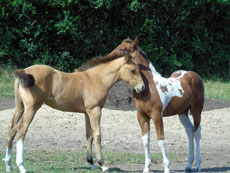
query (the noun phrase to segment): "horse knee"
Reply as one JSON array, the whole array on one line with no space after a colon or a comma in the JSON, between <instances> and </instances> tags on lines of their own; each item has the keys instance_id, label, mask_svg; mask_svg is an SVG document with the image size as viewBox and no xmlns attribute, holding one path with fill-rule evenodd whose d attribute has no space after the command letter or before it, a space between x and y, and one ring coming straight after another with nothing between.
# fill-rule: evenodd
<instances>
[{"instance_id":1,"label":"horse knee","mask_svg":"<svg viewBox=\"0 0 230 173\"><path fill-rule=\"evenodd\" d=\"M197 127L199 128L194 132L194 135L196 140L200 140L201 136L201 126Z\"/></svg>"},{"instance_id":2,"label":"horse knee","mask_svg":"<svg viewBox=\"0 0 230 173\"><path fill-rule=\"evenodd\" d=\"M189 139L193 139L194 137L194 133L193 129L188 127L187 129L186 127L186 132Z\"/></svg>"},{"instance_id":3,"label":"horse knee","mask_svg":"<svg viewBox=\"0 0 230 173\"><path fill-rule=\"evenodd\" d=\"M148 147L148 146L150 142L150 132L147 132L149 133L145 133L147 134L143 136L142 137L143 144L145 148Z\"/></svg>"},{"instance_id":4,"label":"horse knee","mask_svg":"<svg viewBox=\"0 0 230 173\"><path fill-rule=\"evenodd\" d=\"M95 144L100 144L101 142L101 134L97 133L95 135L94 133L94 138Z\"/></svg>"}]
</instances>

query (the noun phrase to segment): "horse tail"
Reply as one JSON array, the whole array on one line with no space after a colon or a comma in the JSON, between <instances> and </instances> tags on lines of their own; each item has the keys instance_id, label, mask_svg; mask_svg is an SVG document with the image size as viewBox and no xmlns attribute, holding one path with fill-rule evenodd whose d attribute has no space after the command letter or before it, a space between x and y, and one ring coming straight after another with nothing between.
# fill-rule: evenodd
<instances>
[{"instance_id":1,"label":"horse tail","mask_svg":"<svg viewBox=\"0 0 230 173\"><path fill-rule=\"evenodd\" d=\"M194 89L194 97L193 95L194 101L193 99L193 104L190 109L193 116L194 122L194 131L195 131L199 128L201 120L201 114L203 109L204 103L204 87L203 82L201 78L198 74L194 73L196 78L196 79L194 83L196 84L194 85L196 89Z\"/></svg>"},{"instance_id":2,"label":"horse tail","mask_svg":"<svg viewBox=\"0 0 230 173\"><path fill-rule=\"evenodd\" d=\"M25 70L21 69L17 69L19 70L15 70L13 73L15 77L19 79L19 85L23 86L21 87L29 88L34 86L35 84L35 80L33 76L34 75L28 74L26 74Z\"/></svg>"}]
</instances>

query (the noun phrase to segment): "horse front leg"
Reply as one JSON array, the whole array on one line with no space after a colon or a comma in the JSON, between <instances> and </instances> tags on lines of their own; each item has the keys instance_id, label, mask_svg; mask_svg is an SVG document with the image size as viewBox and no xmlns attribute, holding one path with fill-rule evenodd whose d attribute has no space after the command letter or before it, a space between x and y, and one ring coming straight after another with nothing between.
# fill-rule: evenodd
<instances>
[{"instance_id":1,"label":"horse front leg","mask_svg":"<svg viewBox=\"0 0 230 173\"><path fill-rule=\"evenodd\" d=\"M96 108L87 111L87 113L89 116L91 127L92 129L93 139L95 142L96 155L96 159L98 163L103 171L107 171L108 169L108 167L104 165L104 161L102 156L101 147L101 129L100 125L101 113L101 108L99 107L94 107Z\"/></svg>"},{"instance_id":2,"label":"horse front leg","mask_svg":"<svg viewBox=\"0 0 230 173\"><path fill-rule=\"evenodd\" d=\"M185 170L187 172L191 171L192 166L194 159L194 128L188 116L189 115L182 114L180 115L179 116L180 122L181 122L185 129L188 139L189 143L189 147L188 162L186 167Z\"/></svg>"},{"instance_id":3,"label":"horse front leg","mask_svg":"<svg viewBox=\"0 0 230 173\"><path fill-rule=\"evenodd\" d=\"M165 173L169 173L170 172L169 168L170 164L170 162L167 156L166 149L165 141L164 136L164 132L163 121L162 117L160 113L152 113L152 116L151 116L154 123L155 128L156 130L158 142L159 147L160 146L162 153L163 157L164 169L165 169L164 171Z\"/></svg>"},{"instance_id":4,"label":"horse front leg","mask_svg":"<svg viewBox=\"0 0 230 173\"><path fill-rule=\"evenodd\" d=\"M86 138L88 142L87 147L87 155L86 157L87 161L90 165L92 170L97 168L96 167L96 165L95 167L92 154L92 146L93 140L92 129L90 124L90 120L88 114L85 114L85 118L86 130Z\"/></svg>"},{"instance_id":5,"label":"horse front leg","mask_svg":"<svg viewBox=\"0 0 230 173\"><path fill-rule=\"evenodd\" d=\"M144 114L143 114L139 112L137 112L137 117L139 124L141 128L142 134L142 138L145 154L145 167L143 173L147 173L149 172L150 164L151 166L150 150L150 118Z\"/></svg>"}]
</instances>

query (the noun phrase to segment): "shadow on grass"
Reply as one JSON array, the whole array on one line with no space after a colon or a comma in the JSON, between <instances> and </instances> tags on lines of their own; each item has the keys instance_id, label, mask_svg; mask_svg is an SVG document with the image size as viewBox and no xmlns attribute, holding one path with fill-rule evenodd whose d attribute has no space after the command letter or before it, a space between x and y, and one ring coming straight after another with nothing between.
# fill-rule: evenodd
<instances>
[{"instance_id":1,"label":"shadow on grass","mask_svg":"<svg viewBox=\"0 0 230 173\"><path fill-rule=\"evenodd\" d=\"M230 171L230 167L224 167L226 166L222 167L218 167L208 168L204 168L203 167L202 172L225 172Z\"/></svg>"},{"instance_id":2,"label":"shadow on grass","mask_svg":"<svg viewBox=\"0 0 230 173\"><path fill-rule=\"evenodd\" d=\"M204 168L203 167L202 172L225 172L230 171L230 167L214 167L212 168ZM117 172L122 173L131 172L140 173L138 172L142 173L143 170L128 171L124 170L121 169L116 167L111 167L113 168L109 168L109 170L105 172ZM92 170L88 167L79 167L71 169L71 171L83 171L83 170L88 172ZM42 171L52 171L50 170L57 172L65 172L66 169L60 168L56 168L54 169L45 169ZM178 172L186 172L183 170L171 170L171 173ZM165 171L162 170L161 171L159 170L152 170L149 172L156 172L160 173ZM26 173L36 173L36 171L29 171ZM98 167L97 167L96 171L100 171L102 170ZM191 171L194 172L194 169Z\"/></svg>"},{"instance_id":3,"label":"shadow on grass","mask_svg":"<svg viewBox=\"0 0 230 173\"><path fill-rule=\"evenodd\" d=\"M202 172L226 172L230 171L230 167L215 167L211 168L202 168ZM173 173L174 171L177 172L186 172L183 170L174 170ZM195 171L193 168L191 172L195 172ZM157 170L156 172L158 172ZM161 172L160 170L159 172Z\"/></svg>"},{"instance_id":4,"label":"shadow on grass","mask_svg":"<svg viewBox=\"0 0 230 173\"><path fill-rule=\"evenodd\" d=\"M123 172L133 172L138 173L143 171L143 170L129 171L123 170L119 168L115 167L111 167L113 168L109 168L108 172L120 172L118 173Z\"/></svg>"}]
</instances>

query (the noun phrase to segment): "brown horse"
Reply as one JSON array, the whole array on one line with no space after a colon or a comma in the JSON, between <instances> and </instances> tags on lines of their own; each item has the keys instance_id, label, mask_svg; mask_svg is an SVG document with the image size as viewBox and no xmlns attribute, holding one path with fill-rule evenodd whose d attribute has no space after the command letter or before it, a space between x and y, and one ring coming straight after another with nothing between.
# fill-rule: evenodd
<instances>
[{"instance_id":1,"label":"brown horse","mask_svg":"<svg viewBox=\"0 0 230 173\"><path fill-rule=\"evenodd\" d=\"M144 83L141 77L138 66L135 61L135 57L136 53L130 54L123 51L112 56L98 57L93 59L81 67L73 73L65 73L57 70L45 65L37 65L31 66L23 70L16 70L14 73L16 77L15 84L15 94L16 104L15 113L11 122L8 134L8 144L5 159L6 171L10 171L12 168L11 164L12 154L12 147L14 138L17 132L17 146L16 163L21 173L25 173L23 153L24 151L24 140L29 126L33 119L36 112L42 105L44 103L53 108L64 111L85 113L86 129L86 137L88 141L87 152L87 160L91 166L92 169L95 168L92 155L92 142L95 141L96 159L103 171L108 169L104 164L104 163L101 151L101 131L100 126L101 110L104 106L109 89L118 81L122 80L128 83L138 93L144 90Z\"/></svg>"},{"instance_id":2,"label":"brown horse","mask_svg":"<svg viewBox=\"0 0 230 173\"><path fill-rule=\"evenodd\" d=\"M156 70L140 47L136 46L137 38L133 41L130 39L125 39L110 55L116 54L117 50L123 49L130 52L138 51L136 60L139 66L140 72L145 84L145 90L141 93L134 92L134 103L137 110L137 116L142 132L142 136L145 153L145 167L144 172L149 172L149 168L151 163L149 143L150 141L150 119L152 119L154 123L157 135L158 143L162 151L165 170L165 172L169 172L169 162L166 151L165 144L163 122L162 117L165 117L179 114L179 119L185 128L189 142L189 148L188 163L185 169L187 171L191 171L192 164L194 160L194 136L196 143L196 171L201 171L200 141L201 133L200 120L201 122L201 114L204 102L204 88L202 80L197 73L189 71L176 71L168 78L162 77ZM189 109L191 113L194 121L194 127L188 116Z\"/></svg>"}]
</instances>

